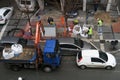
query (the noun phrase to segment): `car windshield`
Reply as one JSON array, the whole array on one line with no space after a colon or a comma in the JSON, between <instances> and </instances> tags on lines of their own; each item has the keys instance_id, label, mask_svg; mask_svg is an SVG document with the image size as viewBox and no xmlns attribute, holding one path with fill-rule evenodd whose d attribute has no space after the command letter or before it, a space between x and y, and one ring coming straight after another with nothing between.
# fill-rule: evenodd
<instances>
[{"instance_id":1,"label":"car windshield","mask_svg":"<svg viewBox=\"0 0 120 80\"><path fill-rule=\"evenodd\" d=\"M99 51L99 57L104 60L107 61L108 61L108 57L107 54L101 51Z\"/></svg>"}]
</instances>

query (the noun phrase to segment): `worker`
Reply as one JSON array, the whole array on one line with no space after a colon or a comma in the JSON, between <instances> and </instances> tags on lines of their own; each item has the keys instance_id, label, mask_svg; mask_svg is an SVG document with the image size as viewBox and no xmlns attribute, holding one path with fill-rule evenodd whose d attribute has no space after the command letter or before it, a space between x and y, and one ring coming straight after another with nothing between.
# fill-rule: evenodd
<instances>
[{"instance_id":1,"label":"worker","mask_svg":"<svg viewBox=\"0 0 120 80\"><path fill-rule=\"evenodd\" d=\"M48 20L47 20L50 25L54 25L55 24L53 18L52 17L48 17Z\"/></svg>"},{"instance_id":2,"label":"worker","mask_svg":"<svg viewBox=\"0 0 120 80\"><path fill-rule=\"evenodd\" d=\"M102 33L102 32L103 20L102 20L99 18L97 18L98 27L97 31L98 29L98 33Z\"/></svg>"},{"instance_id":3,"label":"worker","mask_svg":"<svg viewBox=\"0 0 120 80\"><path fill-rule=\"evenodd\" d=\"M90 26L87 33L88 35L88 39L91 39L93 34L93 31L92 26Z\"/></svg>"},{"instance_id":4,"label":"worker","mask_svg":"<svg viewBox=\"0 0 120 80\"><path fill-rule=\"evenodd\" d=\"M42 21L40 19L39 24L39 26L42 26L40 27L42 35L45 35L45 31Z\"/></svg>"},{"instance_id":5,"label":"worker","mask_svg":"<svg viewBox=\"0 0 120 80\"><path fill-rule=\"evenodd\" d=\"M94 11L96 12L98 8L100 0L94 0Z\"/></svg>"},{"instance_id":6,"label":"worker","mask_svg":"<svg viewBox=\"0 0 120 80\"><path fill-rule=\"evenodd\" d=\"M74 19L73 24L76 25L80 22L76 19Z\"/></svg>"}]
</instances>

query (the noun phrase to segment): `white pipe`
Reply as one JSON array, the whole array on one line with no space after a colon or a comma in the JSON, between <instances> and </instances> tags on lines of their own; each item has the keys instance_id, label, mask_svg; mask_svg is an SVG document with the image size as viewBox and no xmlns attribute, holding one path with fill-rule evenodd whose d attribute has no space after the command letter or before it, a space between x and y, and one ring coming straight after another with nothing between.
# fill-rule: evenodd
<instances>
[{"instance_id":1,"label":"white pipe","mask_svg":"<svg viewBox=\"0 0 120 80\"><path fill-rule=\"evenodd\" d=\"M86 2L88 1L84 0L83 1L83 11L86 11Z\"/></svg>"},{"instance_id":2,"label":"white pipe","mask_svg":"<svg viewBox=\"0 0 120 80\"><path fill-rule=\"evenodd\" d=\"M65 1L64 0L60 0L61 7L61 11L64 12L64 5Z\"/></svg>"}]
</instances>

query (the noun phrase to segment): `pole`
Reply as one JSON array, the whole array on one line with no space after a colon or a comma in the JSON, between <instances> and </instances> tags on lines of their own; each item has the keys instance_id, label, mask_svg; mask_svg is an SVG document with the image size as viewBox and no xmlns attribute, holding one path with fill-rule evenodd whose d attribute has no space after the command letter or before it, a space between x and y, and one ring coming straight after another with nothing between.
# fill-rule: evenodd
<instances>
[{"instance_id":1,"label":"pole","mask_svg":"<svg viewBox=\"0 0 120 80\"><path fill-rule=\"evenodd\" d=\"M106 11L109 12L110 11L111 3L112 5L112 0L108 0Z\"/></svg>"},{"instance_id":2,"label":"pole","mask_svg":"<svg viewBox=\"0 0 120 80\"><path fill-rule=\"evenodd\" d=\"M29 15L28 11L29 12L27 5L25 3L25 7L27 11L26 13L27 15L30 28L31 35L32 35L32 31L30 19ZM26 1L27 1L28 0L26 0Z\"/></svg>"},{"instance_id":3,"label":"pole","mask_svg":"<svg viewBox=\"0 0 120 80\"><path fill-rule=\"evenodd\" d=\"M35 46L37 54L36 58L37 56L36 63L36 69L38 69L38 63L42 64L42 52L40 47L39 44L41 37L40 26L41 28L41 21L40 21L36 23L36 27L35 40Z\"/></svg>"},{"instance_id":4,"label":"pole","mask_svg":"<svg viewBox=\"0 0 120 80\"><path fill-rule=\"evenodd\" d=\"M86 11L86 2L88 1L84 0L83 1L83 11Z\"/></svg>"},{"instance_id":5,"label":"pole","mask_svg":"<svg viewBox=\"0 0 120 80\"><path fill-rule=\"evenodd\" d=\"M61 7L61 11L64 12L64 5L65 1L64 0L60 0Z\"/></svg>"}]
</instances>

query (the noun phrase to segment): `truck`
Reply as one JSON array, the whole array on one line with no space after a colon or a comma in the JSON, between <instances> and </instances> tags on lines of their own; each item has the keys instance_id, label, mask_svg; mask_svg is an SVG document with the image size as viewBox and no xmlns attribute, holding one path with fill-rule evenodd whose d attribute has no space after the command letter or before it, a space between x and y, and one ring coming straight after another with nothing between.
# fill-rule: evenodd
<instances>
[{"instance_id":1,"label":"truck","mask_svg":"<svg viewBox=\"0 0 120 80\"><path fill-rule=\"evenodd\" d=\"M8 68L12 70L17 71L21 70L23 68L30 68L41 69L45 72L50 72L54 70L58 67L60 66L61 60L60 49L59 45L59 41L56 39L48 39L42 42L40 40L40 27L38 24L36 28L35 40L31 40L18 37L10 36L3 37L0 41L0 62L4 63Z\"/></svg>"}]
</instances>

